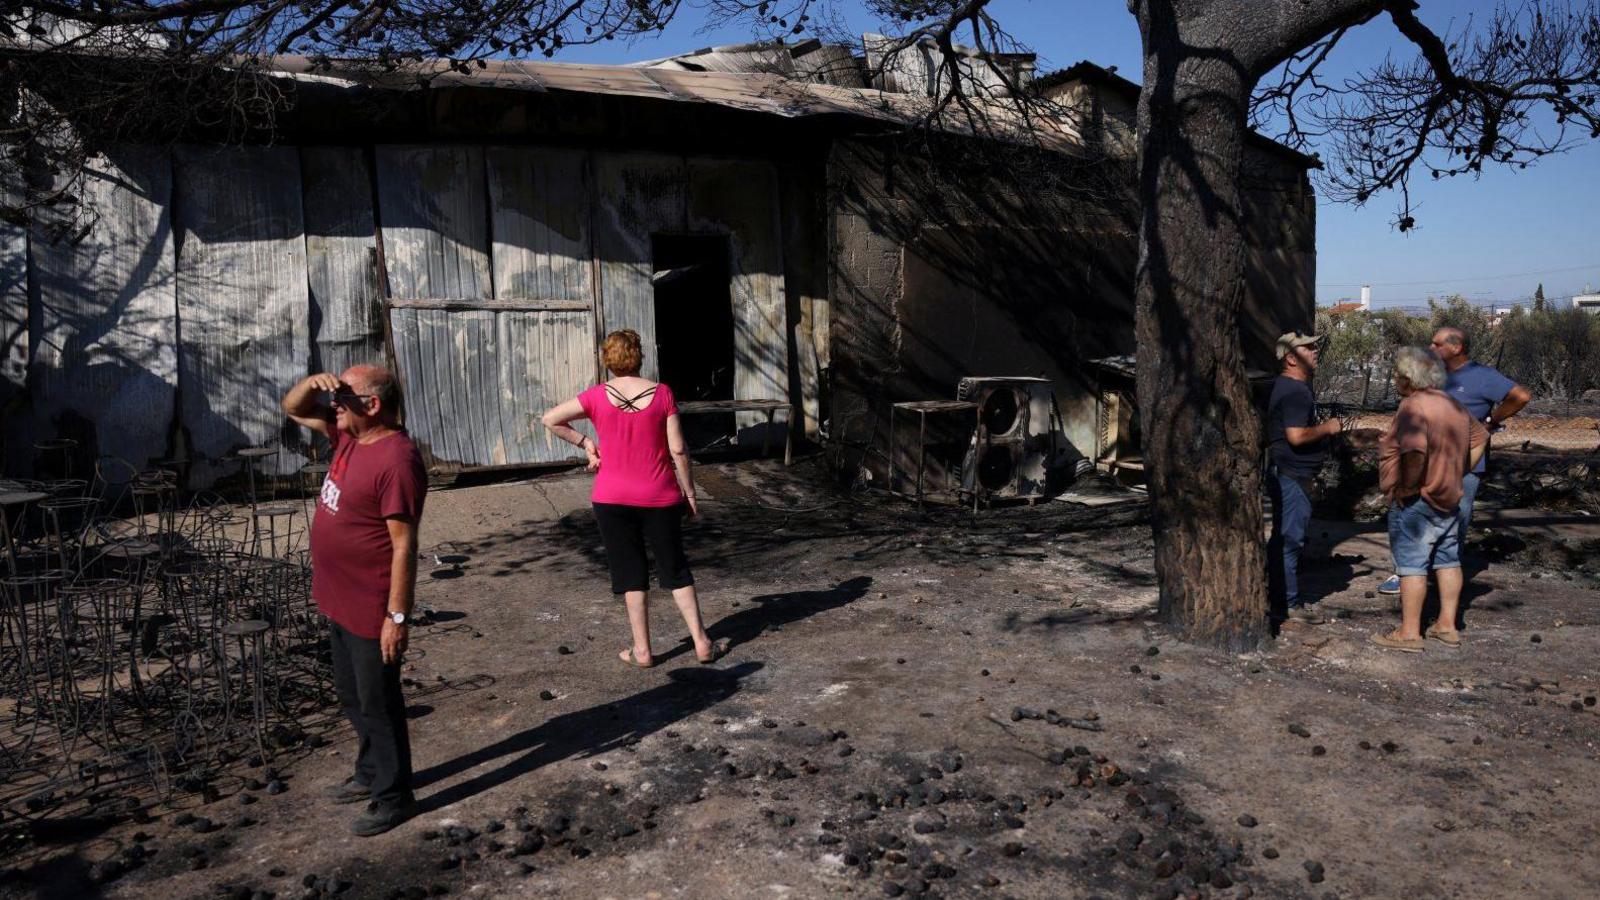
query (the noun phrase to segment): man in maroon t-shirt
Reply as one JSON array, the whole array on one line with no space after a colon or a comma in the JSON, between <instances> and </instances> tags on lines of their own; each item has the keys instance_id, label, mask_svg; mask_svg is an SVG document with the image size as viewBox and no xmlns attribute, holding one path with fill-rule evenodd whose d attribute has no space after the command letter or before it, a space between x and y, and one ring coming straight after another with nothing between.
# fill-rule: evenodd
<instances>
[{"instance_id":1,"label":"man in maroon t-shirt","mask_svg":"<svg viewBox=\"0 0 1600 900\"><path fill-rule=\"evenodd\" d=\"M329 789L329 797L339 803L370 801L351 829L360 836L378 835L415 815L409 739L399 675L414 595L418 526L426 494L426 474L418 450L400 424L401 390L391 372L376 366L353 366L340 377L325 373L308 376L285 395L282 409L297 423L327 436L333 451L311 529L312 596L329 622L334 680L341 707L360 738L353 776Z\"/></svg>"}]
</instances>

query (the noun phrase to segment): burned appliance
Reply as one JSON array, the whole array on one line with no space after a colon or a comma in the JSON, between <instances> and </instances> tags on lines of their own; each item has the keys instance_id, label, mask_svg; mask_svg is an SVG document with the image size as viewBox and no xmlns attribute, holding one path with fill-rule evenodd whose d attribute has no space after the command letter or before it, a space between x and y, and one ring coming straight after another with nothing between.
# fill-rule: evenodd
<instances>
[{"instance_id":1,"label":"burned appliance","mask_svg":"<svg viewBox=\"0 0 1600 900\"><path fill-rule=\"evenodd\" d=\"M1048 379L1031 377L965 377L959 381L957 399L978 404L977 426L960 467L959 480L963 490L983 499L1035 499L1046 495L1050 473L1058 458L1058 436L1063 430L1054 399L1053 385Z\"/></svg>"}]
</instances>

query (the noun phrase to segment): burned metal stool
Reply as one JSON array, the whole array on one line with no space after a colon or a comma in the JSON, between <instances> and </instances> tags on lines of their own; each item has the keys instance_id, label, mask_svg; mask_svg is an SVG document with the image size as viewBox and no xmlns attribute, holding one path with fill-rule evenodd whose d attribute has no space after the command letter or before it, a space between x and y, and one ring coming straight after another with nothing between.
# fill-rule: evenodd
<instances>
[{"instance_id":1,"label":"burned metal stool","mask_svg":"<svg viewBox=\"0 0 1600 900\"><path fill-rule=\"evenodd\" d=\"M230 697L240 699L248 692L251 700L253 734L258 752L265 758L267 754L265 746L266 718L267 707L265 692L265 636L270 628L269 622L257 619L231 621L223 626L221 654L224 673L228 671L227 645L230 640L236 644L238 651L239 689L237 694L225 687ZM230 698L228 718L231 723L235 701ZM228 685L232 678L226 678L223 684Z\"/></svg>"},{"instance_id":2,"label":"burned metal stool","mask_svg":"<svg viewBox=\"0 0 1600 900\"><path fill-rule=\"evenodd\" d=\"M293 517L301 511L291 506L275 505L255 508L252 512L252 530L253 538L251 550L255 555L278 559L288 554L293 548L295 533L293 529Z\"/></svg>"},{"instance_id":3,"label":"burned metal stool","mask_svg":"<svg viewBox=\"0 0 1600 900\"><path fill-rule=\"evenodd\" d=\"M57 593L61 632L65 658L73 662L72 670L87 667L87 671L76 672L69 686L72 726L76 732L88 734L96 744L121 736L117 716L120 682L121 643L126 640L136 647L137 631L130 640L124 627L134 606L132 585L120 579L94 579L63 585ZM99 725L97 729L89 729L91 723Z\"/></svg>"},{"instance_id":4,"label":"burned metal stool","mask_svg":"<svg viewBox=\"0 0 1600 900\"><path fill-rule=\"evenodd\" d=\"M302 501L308 529L313 519L314 510L320 496L321 489L329 469L328 463L312 462L301 467L299 471L301 481Z\"/></svg>"},{"instance_id":5,"label":"burned metal stool","mask_svg":"<svg viewBox=\"0 0 1600 900\"><path fill-rule=\"evenodd\" d=\"M278 447L245 447L235 452L234 456L241 461L247 480L250 509L250 533L247 537L247 545L253 553L260 543L260 536L256 529L260 522L255 515L263 499L258 492L256 465L257 461L277 456L280 452Z\"/></svg>"},{"instance_id":6,"label":"burned metal stool","mask_svg":"<svg viewBox=\"0 0 1600 900\"><path fill-rule=\"evenodd\" d=\"M261 499L257 492L256 469L256 461L277 456L280 451L278 447L245 447L235 452L234 456L242 462L247 478L249 497L252 510L259 505Z\"/></svg>"},{"instance_id":7,"label":"burned metal stool","mask_svg":"<svg viewBox=\"0 0 1600 900\"><path fill-rule=\"evenodd\" d=\"M152 540L165 552L172 549L177 532L177 491L175 482L169 483L164 473L145 473L137 478L131 491L134 505L134 513L141 537Z\"/></svg>"},{"instance_id":8,"label":"burned metal stool","mask_svg":"<svg viewBox=\"0 0 1600 900\"><path fill-rule=\"evenodd\" d=\"M144 608L145 586L153 581L161 562L160 548L152 541L136 538L127 538L113 542L103 548L98 557L110 576L129 585L126 607L120 611L118 627L125 625L133 637L129 642L127 660L131 695L142 710L147 705L140 663L141 648L148 623L148 611Z\"/></svg>"},{"instance_id":9,"label":"burned metal stool","mask_svg":"<svg viewBox=\"0 0 1600 900\"><path fill-rule=\"evenodd\" d=\"M56 465L53 471L57 478L71 478L72 453L80 445L76 439L59 437L38 441L33 446L35 453L35 470L42 468L38 463L54 461Z\"/></svg>"},{"instance_id":10,"label":"burned metal stool","mask_svg":"<svg viewBox=\"0 0 1600 900\"><path fill-rule=\"evenodd\" d=\"M0 651L1 672L12 698L12 716L20 723L29 715L41 722L53 722L59 727L66 701L62 692L70 687L71 675L63 670L59 646L59 629L55 624L59 617L58 594L69 573L57 569L0 579Z\"/></svg>"},{"instance_id":11,"label":"burned metal stool","mask_svg":"<svg viewBox=\"0 0 1600 900\"><path fill-rule=\"evenodd\" d=\"M47 533L61 569L76 572L81 566L81 552L85 536L98 506L98 500L91 497L52 497L39 501L39 507L43 514Z\"/></svg>"},{"instance_id":12,"label":"burned metal stool","mask_svg":"<svg viewBox=\"0 0 1600 900\"><path fill-rule=\"evenodd\" d=\"M8 574L14 577L18 574L18 545L26 530L28 516L40 501L47 499L49 495L42 491L15 490L0 493L0 540L3 544Z\"/></svg>"}]
</instances>

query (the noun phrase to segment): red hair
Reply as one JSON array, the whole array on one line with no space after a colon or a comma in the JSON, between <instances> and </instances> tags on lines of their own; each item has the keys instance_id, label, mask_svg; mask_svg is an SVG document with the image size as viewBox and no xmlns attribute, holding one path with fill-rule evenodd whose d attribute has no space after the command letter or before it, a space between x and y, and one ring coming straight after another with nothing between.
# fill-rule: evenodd
<instances>
[{"instance_id":1,"label":"red hair","mask_svg":"<svg viewBox=\"0 0 1600 900\"><path fill-rule=\"evenodd\" d=\"M614 376L637 376L641 368L643 357L639 335L631 329L625 329L612 332L606 337L602 345L602 359L605 366Z\"/></svg>"}]
</instances>

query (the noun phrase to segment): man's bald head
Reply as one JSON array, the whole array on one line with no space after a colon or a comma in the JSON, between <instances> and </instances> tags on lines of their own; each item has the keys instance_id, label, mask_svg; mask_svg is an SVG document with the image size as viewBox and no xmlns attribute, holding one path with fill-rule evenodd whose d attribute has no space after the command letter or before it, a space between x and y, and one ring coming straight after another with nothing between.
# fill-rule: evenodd
<instances>
[{"instance_id":1,"label":"man's bald head","mask_svg":"<svg viewBox=\"0 0 1600 900\"><path fill-rule=\"evenodd\" d=\"M379 405L378 417L388 423L398 423L402 410L403 400L399 382L389 370L381 366L369 364L359 364L348 368L340 378L358 393L371 395L377 398Z\"/></svg>"}]
</instances>

